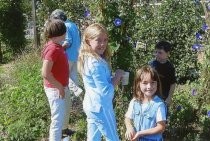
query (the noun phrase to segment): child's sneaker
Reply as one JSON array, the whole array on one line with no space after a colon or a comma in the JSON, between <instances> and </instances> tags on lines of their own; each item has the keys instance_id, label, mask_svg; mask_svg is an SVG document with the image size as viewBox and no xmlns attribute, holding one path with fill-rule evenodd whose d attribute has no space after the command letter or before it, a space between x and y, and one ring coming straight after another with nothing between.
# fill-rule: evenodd
<instances>
[{"instance_id":1,"label":"child's sneaker","mask_svg":"<svg viewBox=\"0 0 210 141\"><path fill-rule=\"evenodd\" d=\"M62 130L62 139L69 139L66 137L70 136L69 137L71 136L76 132L72 130L67 128L67 129Z\"/></svg>"}]
</instances>

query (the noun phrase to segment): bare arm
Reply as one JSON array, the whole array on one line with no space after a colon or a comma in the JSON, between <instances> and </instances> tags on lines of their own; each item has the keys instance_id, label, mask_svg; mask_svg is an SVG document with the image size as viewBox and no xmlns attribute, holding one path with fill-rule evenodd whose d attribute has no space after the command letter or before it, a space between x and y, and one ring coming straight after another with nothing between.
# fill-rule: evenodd
<instances>
[{"instance_id":1,"label":"bare arm","mask_svg":"<svg viewBox=\"0 0 210 141\"><path fill-rule=\"evenodd\" d=\"M133 138L136 133L132 123L132 119L126 118L125 119L126 132L125 135L126 139L131 140Z\"/></svg>"},{"instance_id":2,"label":"bare arm","mask_svg":"<svg viewBox=\"0 0 210 141\"><path fill-rule=\"evenodd\" d=\"M117 71L116 69L115 75L112 79L112 84L115 86L117 86L119 83L121 79L123 74L124 74L124 71L120 69L118 69Z\"/></svg>"},{"instance_id":3,"label":"bare arm","mask_svg":"<svg viewBox=\"0 0 210 141\"><path fill-rule=\"evenodd\" d=\"M64 42L62 45L63 48L65 49L69 47L70 46L68 42Z\"/></svg>"},{"instance_id":4,"label":"bare arm","mask_svg":"<svg viewBox=\"0 0 210 141\"><path fill-rule=\"evenodd\" d=\"M171 84L170 87L169 94L166 100L166 102L169 106L171 104L172 98L176 85L175 83L173 84Z\"/></svg>"},{"instance_id":5,"label":"bare arm","mask_svg":"<svg viewBox=\"0 0 210 141\"><path fill-rule=\"evenodd\" d=\"M63 97L64 99L65 95L64 88L60 82L55 79L51 72L53 64L53 62L48 60L43 60L42 73L42 77L45 79L56 88L59 90L59 93L62 99Z\"/></svg>"},{"instance_id":6,"label":"bare arm","mask_svg":"<svg viewBox=\"0 0 210 141\"><path fill-rule=\"evenodd\" d=\"M165 122L163 121L159 121L161 122L158 122L156 126L153 128L148 129L140 131L138 131L132 140L134 140L138 139L138 138L146 135L150 135L154 134L163 133L165 129Z\"/></svg>"}]
</instances>

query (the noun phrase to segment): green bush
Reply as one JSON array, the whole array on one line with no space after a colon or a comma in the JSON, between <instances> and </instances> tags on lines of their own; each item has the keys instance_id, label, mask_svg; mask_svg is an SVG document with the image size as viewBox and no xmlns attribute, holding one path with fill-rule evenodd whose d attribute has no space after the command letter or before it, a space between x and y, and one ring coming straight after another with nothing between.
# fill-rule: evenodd
<instances>
[{"instance_id":1,"label":"green bush","mask_svg":"<svg viewBox=\"0 0 210 141\"><path fill-rule=\"evenodd\" d=\"M50 111L46 96L43 90L43 84L41 76L41 67L42 63L40 56L41 55L40 50L32 49L25 52L12 64L8 74L7 70L2 69L1 71L6 74L10 76L9 79L2 84L0 96L1 101L0 106L0 140L16 141L18 140L22 141L24 140L28 140L32 141L39 140L48 136L50 121ZM73 98L73 102L71 114L70 119L70 126L77 131L71 140L75 141L82 140L86 140L86 130L87 132L86 124L86 120L83 112L80 98Z\"/></svg>"},{"instance_id":2,"label":"green bush","mask_svg":"<svg viewBox=\"0 0 210 141\"><path fill-rule=\"evenodd\" d=\"M1 97L0 116L0 126L3 127L3 131L6 135L5 139L10 140L36 140L41 137L46 136L48 131L49 121L50 116L47 102L43 89L42 83L42 79L40 75L41 62L40 57L40 53L36 49L26 54L23 54L16 62L15 60L13 71L11 71L11 78L15 80L12 84L8 84L1 88L1 92L0 97Z\"/></svg>"},{"instance_id":3,"label":"green bush","mask_svg":"<svg viewBox=\"0 0 210 141\"><path fill-rule=\"evenodd\" d=\"M191 115L196 115L197 109L198 111L196 104L198 104L196 101L197 95L192 95L191 92L190 87L189 87L186 85L183 86L178 86L178 88L173 98L173 105L170 106L169 113L169 131L175 133L171 135L175 137L179 137L190 133L197 129L193 128L198 125L194 124L198 122L198 116L188 116Z\"/></svg>"},{"instance_id":4,"label":"green bush","mask_svg":"<svg viewBox=\"0 0 210 141\"><path fill-rule=\"evenodd\" d=\"M179 85L173 97L173 103L170 107L169 113L169 126L168 128L171 138L175 138L179 137L179 139L184 140L205 140L209 138L209 136L210 116L206 113L210 110L210 106L209 101L206 101L206 98L210 95L206 95L202 92L203 86L202 87L200 83L202 81L194 81L196 82L185 84L187 85Z\"/></svg>"},{"instance_id":5,"label":"green bush","mask_svg":"<svg viewBox=\"0 0 210 141\"><path fill-rule=\"evenodd\" d=\"M1 43L3 43L7 45L7 48L11 49L12 55L14 55L21 52L24 48L26 43L26 40L24 36L25 35L24 30L25 30L26 20L24 16L24 1L22 0L14 0L16 1L10 0L12 1L0 1L0 18L2 22L1 21L0 28L0 39ZM1 49L1 45L0 43L0 47Z\"/></svg>"},{"instance_id":6,"label":"green bush","mask_svg":"<svg viewBox=\"0 0 210 141\"><path fill-rule=\"evenodd\" d=\"M173 46L170 58L171 62L175 65L178 84L185 84L183 90L177 90L173 102L177 104L172 107L172 113L170 120L169 128L174 130L169 130L172 135L176 131L175 135L181 136L187 140L192 139L196 136L197 140L199 133L191 135L192 127L196 127L196 129L207 127L209 123L208 122L205 108L208 104L209 96L209 85L210 79L208 79L206 75L203 77L198 75L209 74L209 66L204 60L204 64L199 64L197 58L199 52L192 50L192 45L196 43L204 44L203 45L206 51L206 58L209 57L206 49L210 47L205 44L208 43L208 32L202 34L203 40L196 40L195 33L201 30L202 25L206 20L200 17L204 14L201 3L195 3L189 0L179 0L175 1L171 0L167 0L160 6L154 5L150 5L146 2L139 4L129 0L127 1L107 2L98 0L100 6L96 7L97 3L89 5L90 9L98 8L98 12L93 12L93 17L97 15L96 21L101 22L106 25L106 26L109 31L111 46L114 51L113 54L112 65L114 70L117 68L121 68L125 70L131 71L131 85L133 79L134 73L137 68L147 63L151 59L155 43L159 40L167 40L171 42ZM118 123L118 128L121 138L123 139L125 131L123 122L126 106L131 98L132 90L132 85L123 88L122 92L120 88L116 93L115 101ZM191 94L193 84L199 91L200 95L193 97L189 94ZM122 22L121 26L116 26L113 21L117 18L120 18ZM182 108L180 111L176 111L176 106L181 106ZM142 44L139 48L135 46L139 41ZM202 88L204 82L207 89ZM205 60L209 62L209 58ZM192 84L191 84L192 81L196 81ZM205 114L200 114L204 111ZM201 129L200 132L205 131ZM204 102L206 104L200 104ZM190 115L196 115L194 116L188 116Z\"/></svg>"},{"instance_id":7,"label":"green bush","mask_svg":"<svg viewBox=\"0 0 210 141\"><path fill-rule=\"evenodd\" d=\"M156 42L164 39L170 41L173 45L173 49L171 53L170 59L175 65L179 84L185 84L178 87L173 98L173 103L170 108L169 133L181 138L177 140L200 140L204 137L210 138L209 133L210 119L207 113L210 109L210 91L210 68L209 55L210 49L208 36L208 32L203 33L204 40L196 40L195 33L200 30L202 25L205 21L199 16L203 15L202 4L195 3L190 0L166 0L160 5L150 5L147 0L140 4L136 1L130 0L107 1L103 0L89 1L78 1L77 9L80 9L77 14L67 9L75 9L75 5L71 4L72 0L66 0L61 3L52 1L37 2L40 32L47 14L56 8L62 8L80 25L83 21L94 22L101 22L106 26L109 32L110 45L113 51L112 66L113 70L120 68L131 72L130 85L125 87L119 86L116 92L114 103L118 126L118 132L122 140L124 140L125 127L124 126L124 115L127 109L128 104L132 97L132 84L135 70L152 59L153 49ZM2 101L0 104L0 135L4 135L0 139L11 140L37 140L47 135L50 115L47 101L43 91L42 80L40 73L41 63L39 51L33 51L24 55L15 62L14 70L11 76L13 79L12 83L5 85L1 88L0 98ZM81 109L71 114L70 125L74 127L78 132L74 135L73 140L86 140L86 125L85 116ZM192 51L191 47L195 43L201 43L204 47L204 60L199 64L197 58L199 51ZM91 10L91 16L85 18L82 12L86 9ZM120 18L122 21L121 25L114 25L115 18ZM191 95L192 89L196 89L197 95ZM193 127L198 132L192 131Z\"/></svg>"}]
</instances>

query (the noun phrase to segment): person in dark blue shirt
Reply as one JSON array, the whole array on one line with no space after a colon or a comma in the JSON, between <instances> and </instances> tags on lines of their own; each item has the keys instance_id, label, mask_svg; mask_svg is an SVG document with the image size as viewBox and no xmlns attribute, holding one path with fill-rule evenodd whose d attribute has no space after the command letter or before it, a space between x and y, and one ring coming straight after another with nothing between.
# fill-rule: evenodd
<instances>
[{"instance_id":1,"label":"person in dark blue shirt","mask_svg":"<svg viewBox=\"0 0 210 141\"><path fill-rule=\"evenodd\" d=\"M174 92L176 84L175 68L174 68L173 64L169 61L169 57L172 45L169 42L165 41L159 41L155 46L155 59L150 62L149 61L149 65L155 69L158 73L159 74L162 87L163 97L162 96L163 100L168 104L166 105L170 105L172 100L172 96Z\"/></svg>"}]
</instances>

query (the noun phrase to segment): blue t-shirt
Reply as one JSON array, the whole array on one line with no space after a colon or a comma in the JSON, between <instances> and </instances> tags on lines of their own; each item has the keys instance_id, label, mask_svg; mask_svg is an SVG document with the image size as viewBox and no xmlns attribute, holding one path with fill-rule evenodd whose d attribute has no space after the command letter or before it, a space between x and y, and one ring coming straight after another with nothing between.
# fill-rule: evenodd
<instances>
[{"instance_id":1,"label":"blue t-shirt","mask_svg":"<svg viewBox=\"0 0 210 141\"><path fill-rule=\"evenodd\" d=\"M66 20L65 23L67 29L66 33L65 42L66 42L70 45L67 49L66 47L66 53L69 61L77 61L79 52L79 50L81 42L80 36L80 32L76 24L70 21L71 20Z\"/></svg>"}]
</instances>

